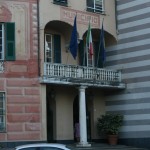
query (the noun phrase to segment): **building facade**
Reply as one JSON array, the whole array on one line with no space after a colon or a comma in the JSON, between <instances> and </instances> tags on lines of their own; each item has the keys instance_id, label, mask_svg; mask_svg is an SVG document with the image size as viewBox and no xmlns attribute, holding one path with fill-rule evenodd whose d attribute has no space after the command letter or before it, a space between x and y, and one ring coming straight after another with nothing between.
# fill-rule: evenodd
<instances>
[{"instance_id":1,"label":"building facade","mask_svg":"<svg viewBox=\"0 0 150 150\"><path fill-rule=\"evenodd\" d=\"M120 0L117 1L113 0L109 1L103 0L48 0L1 0L0 5L0 87L0 142L5 143L12 144L12 146L23 143L48 141L49 142L60 142L67 143L76 142L75 125L79 122L80 134L79 146L90 146L89 142L96 141L102 141L102 137L97 136L96 122L98 117L106 112L113 113L120 113L124 115L124 123L120 133L120 143L142 147L149 146L149 107L148 103L149 95L148 74L149 54L148 50L149 46L148 40L149 32L148 28L149 22L149 6L150 2L147 0L126 1ZM74 26L75 15L76 16L77 36L77 40L78 46L76 59L73 58L69 48L71 36ZM102 62L102 54L99 50L99 46L102 41L100 37L103 25L106 51L106 63ZM91 27L93 46L93 52L92 57L87 49L86 42L89 23Z\"/></svg>"},{"instance_id":2,"label":"building facade","mask_svg":"<svg viewBox=\"0 0 150 150\"><path fill-rule=\"evenodd\" d=\"M50 141L66 142L76 141L74 128L76 123L80 123L80 146L90 146L89 142L99 140L97 133L96 123L97 119L100 115L105 113L105 97L104 93L113 90L119 91L125 88L125 85L121 81L120 71L116 70L109 70L109 68L103 66L99 52L100 34L102 30L102 22L103 22L105 37L105 46L107 47L117 43L116 25L115 6L115 1L107 2L109 1L77 1L71 0L67 1L61 0L60 1L54 0L39 1L39 10L40 50L40 81L43 95L42 100L42 104L43 110L47 110L47 112L42 112L43 123L46 115L47 117L47 132L45 128L45 132L47 135L47 140ZM71 36L74 26L74 21L76 15L78 48L76 59L74 59L70 51L69 47ZM92 59L88 53L85 57L84 55L86 48L86 40L89 23L90 21L93 41L93 54Z\"/></svg>"},{"instance_id":3,"label":"building facade","mask_svg":"<svg viewBox=\"0 0 150 150\"><path fill-rule=\"evenodd\" d=\"M38 53L37 18L37 2L34 0L26 0L20 1L16 0L12 1L8 0L1 0L0 3L0 142L6 144L10 142L14 146L17 141L36 141L42 140L41 126L41 117L40 113L41 111L40 88L38 72Z\"/></svg>"},{"instance_id":4,"label":"building facade","mask_svg":"<svg viewBox=\"0 0 150 150\"><path fill-rule=\"evenodd\" d=\"M149 42L150 31L149 27L150 23L149 15L150 13L149 9L150 5L150 1L146 0L142 1L138 0L134 1L130 0L125 1L121 0L116 1L117 7L117 26L118 40L117 45L107 48L107 66L116 69L122 69L122 77L126 85L126 90L123 91L125 92L110 94L110 96L106 96L106 110L109 112L118 112L124 114L124 126L121 131L122 141L129 145L133 145L146 147L150 148L149 139L150 141L149 126L149 109L150 111L149 102L150 97L149 92L150 87L149 86L149 66L150 62L149 57L149 51L150 47Z\"/></svg>"}]
</instances>

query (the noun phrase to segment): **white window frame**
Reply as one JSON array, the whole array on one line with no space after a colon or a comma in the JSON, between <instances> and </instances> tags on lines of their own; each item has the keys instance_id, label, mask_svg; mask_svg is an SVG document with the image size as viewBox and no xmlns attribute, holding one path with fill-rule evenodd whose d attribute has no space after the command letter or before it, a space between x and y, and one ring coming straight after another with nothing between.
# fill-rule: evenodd
<instances>
[{"instance_id":1,"label":"white window frame","mask_svg":"<svg viewBox=\"0 0 150 150\"><path fill-rule=\"evenodd\" d=\"M2 60L3 62L4 58L4 55L5 57L4 52L5 52L4 49L4 24L2 23L0 23L0 26L2 26L2 30L0 30L1 33L2 31L2 37L1 35L0 39L2 42L1 41L2 45L2 51L0 53L2 54L0 58L0 62Z\"/></svg>"},{"instance_id":2,"label":"white window frame","mask_svg":"<svg viewBox=\"0 0 150 150\"><path fill-rule=\"evenodd\" d=\"M45 59L44 57L45 61L45 62L49 62L52 63L54 59L53 54L54 56L53 51L53 35L48 33L46 33L45 36L45 53L44 51L45 55ZM49 41L47 40L47 36L50 36L51 41Z\"/></svg>"},{"instance_id":3,"label":"white window frame","mask_svg":"<svg viewBox=\"0 0 150 150\"><path fill-rule=\"evenodd\" d=\"M6 130L6 103L5 96L5 92L0 92L0 104L1 102L2 106L0 106L0 132L5 132Z\"/></svg>"},{"instance_id":4,"label":"white window frame","mask_svg":"<svg viewBox=\"0 0 150 150\"><path fill-rule=\"evenodd\" d=\"M101 8L99 7L98 9L98 5L97 7L96 2L98 0L91 0L89 1L93 1L94 5L95 6L89 7L91 6L87 6L87 11L89 9L93 11L91 12L104 13L104 0L100 0L100 2L101 6L100 4Z\"/></svg>"}]
</instances>

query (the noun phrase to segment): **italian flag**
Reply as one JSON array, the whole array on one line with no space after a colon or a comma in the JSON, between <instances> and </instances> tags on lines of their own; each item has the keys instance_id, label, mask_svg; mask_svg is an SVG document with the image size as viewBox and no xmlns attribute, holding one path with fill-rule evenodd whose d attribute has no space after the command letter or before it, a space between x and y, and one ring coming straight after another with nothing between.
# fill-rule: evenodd
<instances>
[{"instance_id":1,"label":"italian flag","mask_svg":"<svg viewBox=\"0 0 150 150\"><path fill-rule=\"evenodd\" d=\"M88 50L89 53L92 58L93 52L93 48L92 37L90 24L89 22L87 37L86 38L86 43Z\"/></svg>"}]
</instances>

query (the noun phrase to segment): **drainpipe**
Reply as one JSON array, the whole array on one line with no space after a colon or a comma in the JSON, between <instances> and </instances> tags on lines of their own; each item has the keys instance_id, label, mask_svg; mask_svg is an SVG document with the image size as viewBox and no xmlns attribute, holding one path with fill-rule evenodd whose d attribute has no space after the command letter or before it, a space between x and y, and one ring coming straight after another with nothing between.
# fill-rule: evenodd
<instances>
[{"instance_id":1,"label":"drainpipe","mask_svg":"<svg viewBox=\"0 0 150 150\"><path fill-rule=\"evenodd\" d=\"M117 2L115 0L115 16L116 26L116 30L118 36L118 25L117 14L118 16L117 7Z\"/></svg>"},{"instance_id":2,"label":"drainpipe","mask_svg":"<svg viewBox=\"0 0 150 150\"><path fill-rule=\"evenodd\" d=\"M41 0L37 0L37 27L38 41L38 75L40 78L40 23L39 10L39 1Z\"/></svg>"}]
</instances>

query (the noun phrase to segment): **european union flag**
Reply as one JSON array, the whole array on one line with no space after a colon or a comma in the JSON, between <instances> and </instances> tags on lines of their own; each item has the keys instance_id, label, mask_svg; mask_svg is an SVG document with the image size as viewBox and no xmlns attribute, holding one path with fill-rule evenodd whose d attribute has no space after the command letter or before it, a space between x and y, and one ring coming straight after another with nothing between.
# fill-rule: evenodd
<instances>
[{"instance_id":1,"label":"european union flag","mask_svg":"<svg viewBox=\"0 0 150 150\"><path fill-rule=\"evenodd\" d=\"M71 37L70 44L69 48L71 53L74 58L75 59L76 59L77 53L77 49L78 45L77 40L77 28L76 21L76 17L75 15L74 24Z\"/></svg>"}]
</instances>

